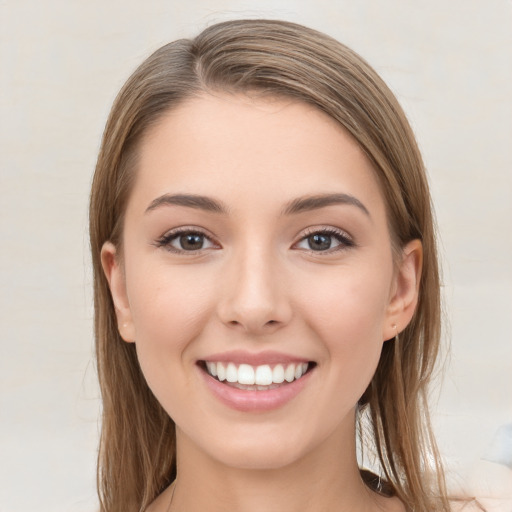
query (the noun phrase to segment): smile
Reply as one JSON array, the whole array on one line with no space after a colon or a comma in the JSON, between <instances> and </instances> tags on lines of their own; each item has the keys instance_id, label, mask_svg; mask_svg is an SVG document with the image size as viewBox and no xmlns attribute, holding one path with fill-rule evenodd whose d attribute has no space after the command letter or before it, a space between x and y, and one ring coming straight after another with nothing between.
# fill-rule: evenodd
<instances>
[{"instance_id":1,"label":"smile","mask_svg":"<svg viewBox=\"0 0 512 512\"><path fill-rule=\"evenodd\" d=\"M221 382L232 385L239 389L264 391L277 388L281 384L285 382L290 383L301 378L308 370L310 363L305 362L301 363L266 364L255 366L247 364L237 364L233 362L221 362L205 361L205 368L208 374Z\"/></svg>"},{"instance_id":2,"label":"smile","mask_svg":"<svg viewBox=\"0 0 512 512\"><path fill-rule=\"evenodd\" d=\"M316 362L297 358L271 352L261 353L257 355L234 351L216 356L212 355L206 359L197 361L197 366L207 387L214 396L229 408L244 412L261 413L281 408L300 394L311 380L317 366Z\"/></svg>"}]
</instances>

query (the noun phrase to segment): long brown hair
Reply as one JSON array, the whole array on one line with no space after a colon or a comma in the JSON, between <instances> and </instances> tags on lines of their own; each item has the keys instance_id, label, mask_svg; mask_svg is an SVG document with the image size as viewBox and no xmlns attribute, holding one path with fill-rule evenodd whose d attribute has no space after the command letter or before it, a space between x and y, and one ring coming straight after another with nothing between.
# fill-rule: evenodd
<instances>
[{"instance_id":1,"label":"long brown hair","mask_svg":"<svg viewBox=\"0 0 512 512\"><path fill-rule=\"evenodd\" d=\"M221 23L208 28L194 39L176 41L160 48L135 71L119 93L108 119L93 181L90 205L90 234L94 273L95 324L97 363L103 402L102 426L98 465L98 486L102 512L143 510L176 477L174 424L149 390L138 364L134 344L125 343L118 333L115 312L108 285L101 266L100 254L103 243L109 240L121 249L123 217L137 165L137 148L146 131L165 113L189 97L209 91L248 92L292 98L315 106L339 122L358 143L373 164L387 204L388 220L396 254L410 240L421 239L424 253L419 302L413 319L397 339L385 343L378 368L359 404L360 418L367 418L370 439L377 454L382 476L408 508L419 512L448 511L443 474L428 417L427 389L438 353L440 334L440 291L435 236L430 196L423 163L413 133L397 100L374 70L353 51L328 36L296 24L266 20L241 20Z\"/></svg>"}]
</instances>

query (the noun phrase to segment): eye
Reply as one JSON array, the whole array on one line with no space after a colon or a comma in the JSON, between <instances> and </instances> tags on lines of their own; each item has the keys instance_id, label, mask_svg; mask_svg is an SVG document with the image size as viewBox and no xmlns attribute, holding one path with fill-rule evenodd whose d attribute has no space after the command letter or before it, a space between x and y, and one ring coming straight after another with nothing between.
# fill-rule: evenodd
<instances>
[{"instance_id":1,"label":"eye","mask_svg":"<svg viewBox=\"0 0 512 512\"><path fill-rule=\"evenodd\" d=\"M156 245L159 247L163 247L172 252L194 252L207 249L218 248L219 246L212 241L206 234L200 231L188 229L179 229L167 233L157 241Z\"/></svg>"},{"instance_id":2,"label":"eye","mask_svg":"<svg viewBox=\"0 0 512 512\"><path fill-rule=\"evenodd\" d=\"M294 247L300 249L316 252L332 252L352 247L355 245L352 239L347 234L340 230L332 229L324 229L311 232L301 239Z\"/></svg>"}]
</instances>

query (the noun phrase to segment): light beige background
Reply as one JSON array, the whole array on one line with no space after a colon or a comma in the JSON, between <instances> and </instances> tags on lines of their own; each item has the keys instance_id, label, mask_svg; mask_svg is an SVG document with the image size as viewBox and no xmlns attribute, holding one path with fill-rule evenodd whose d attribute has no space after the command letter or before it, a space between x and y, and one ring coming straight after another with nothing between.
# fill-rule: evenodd
<instances>
[{"instance_id":1,"label":"light beige background","mask_svg":"<svg viewBox=\"0 0 512 512\"><path fill-rule=\"evenodd\" d=\"M149 53L170 40L192 35L213 22L236 17L269 17L298 21L328 33L357 50L383 75L404 105L419 139L429 171L439 224L444 270L444 288L453 352L434 417L442 452L448 464L452 483L467 485L498 426L512 420L512 343L510 331L512 310L512 2L508 0L436 0L412 2L408 0L239 0L182 1L168 0L0 0L0 200L0 326L0 511L5 512L78 512L94 510L96 502L94 485L99 403L93 359L91 286L86 223L88 190L104 123L114 95L132 70Z\"/></svg>"}]
</instances>

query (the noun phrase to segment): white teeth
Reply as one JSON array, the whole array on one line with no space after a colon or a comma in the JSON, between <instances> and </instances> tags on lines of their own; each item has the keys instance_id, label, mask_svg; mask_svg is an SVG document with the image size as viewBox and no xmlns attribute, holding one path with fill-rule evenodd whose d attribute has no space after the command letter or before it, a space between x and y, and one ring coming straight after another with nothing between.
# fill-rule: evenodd
<instances>
[{"instance_id":1,"label":"white teeth","mask_svg":"<svg viewBox=\"0 0 512 512\"><path fill-rule=\"evenodd\" d=\"M272 384L272 371L269 365L264 365L256 367L255 378L255 384L260 385L268 385Z\"/></svg>"},{"instance_id":2,"label":"white teeth","mask_svg":"<svg viewBox=\"0 0 512 512\"><path fill-rule=\"evenodd\" d=\"M226 380L231 383L239 381L238 380L238 374L236 366L232 363L229 363L226 370Z\"/></svg>"},{"instance_id":3,"label":"white teeth","mask_svg":"<svg viewBox=\"0 0 512 512\"><path fill-rule=\"evenodd\" d=\"M226 373L224 365L221 363L217 363L217 376L218 380L222 382L223 381L226 379Z\"/></svg>"},{"instance_id":4,"label":"white teeth","mask_svg":"<svg viewBox=\"0 0 512 512\"><path fill-rule=\"evenodd\" d=\"M213 362L207 361L206 368L209 374L221 381L226 381L230 383L237 383L241 385L253 386L257 389L266 390L270 386L274 384L280 384L285 381L289 383L302 377L306 372L308 368L308 363L291 363L286 366L282 364L278 364L272 369L270 365L262 365L254 367L247 364L241 364L237 367L236 363L228 362L230 363Z\"/></svg>"},{"instance_id":5,"label":"white teeth","mask_svg":"<svg viewBox=\"0 0 512 512\"><path fill-rule=\"evenodd\" d=\"M241 364L238 369L238 381L240 384L255 385L255 372L252 366L245 364Z\"/></svg>"},{"instance_id":6,"label":"white teeth","mask_svg":"<svg viewBox=\"0 0 512 512\"><path fill-rule=\"evenodd\" d=\"M286 369L285 372L284 376L286 381L288 382L292 382L295 378L295 365L291 364L289 364Z\"/></svg>"},{"instance_id":7,"label":"white teeth","mask_svg":"<svg viewBox=\"0 0 512 512\"><path fill-rule=\"evenodd\" d=\"M285 377L284 368L281 364L279 364L274 367L272 374L272 381L275 383L280 383L284 382Z\"/></svg>"},{"instance_id":8,"label":"white teeth","mask_svg":"<svg viewBox=\"0 0 512 512\"><path fill-rule=\"evenodd\" d=\"M206 364L208 369L208 372L213 376L217 376L217 366L215 363L211 362L207 362Z\"/></svg>"}]
</instances>

